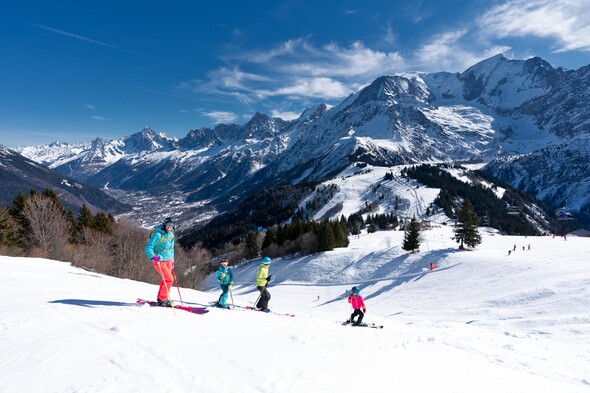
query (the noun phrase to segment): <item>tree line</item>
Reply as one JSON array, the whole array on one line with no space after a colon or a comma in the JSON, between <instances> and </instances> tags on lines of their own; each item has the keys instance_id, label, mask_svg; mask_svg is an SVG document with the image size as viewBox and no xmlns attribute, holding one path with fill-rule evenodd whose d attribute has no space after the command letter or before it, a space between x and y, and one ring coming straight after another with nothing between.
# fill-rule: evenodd
<instances>
[{"instance_id":1,"label":"tree line","mask_svg":"<svg viewBox=\"0 0 590 393\"><path fill-rule=\"evenodd\" d=\"M65 210L54 190L46 189L42 193L32 190L27 194L20 192L9 205L0 207L0 253L4 255L38 257L70 262L74 266L98 273L152 283L158 283L160 279L145 255L144 249L149 237L149 231L142 228L136 223L123 219L115 220L111 214L100 211L94 213L84 204L76 214L71 209ZM211 254L199 244L187 249L177 247L174 253L179 285L196 288L202 279L211 259Z\"/></svg>"}]
</instances>

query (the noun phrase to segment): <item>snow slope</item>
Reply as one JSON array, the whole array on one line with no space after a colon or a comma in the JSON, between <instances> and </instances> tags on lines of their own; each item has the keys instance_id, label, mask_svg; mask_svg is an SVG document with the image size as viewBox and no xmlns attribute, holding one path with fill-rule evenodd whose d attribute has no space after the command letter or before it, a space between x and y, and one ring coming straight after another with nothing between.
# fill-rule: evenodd
<instances>
[{"instance_id":1,"label":"snow slope","mask_svg":"<svg viewBox=\"0 0 590 393\"><path fill-rule=\"evenodd\" d=\"M442 226L423 233L421 252L411 255L400 249L403 232L380 232L351 238L350 248L289 260L275 260L271 265L271 309L296 313L294 318L252 311L211 309L207 315L196 315L177 310L134 305L136 297L155 298L156 286L113 278L74 268L67 263L41 259L0 257L0 344L0 392L219 392L246 393L395 391L400 392L590 392L590 269L588 265L589 238L505 237L486 231L477 250L459 252L449 227ZM365 321L386 325L382 330L340 326L350 312L345 293L353 285L360 285L368 310ZM253 285L258 260L235 269L234 304L249 305L258 297ZM210 289L204 292L180 288L184 304L203 305L217 299L220 291L209 278ZM438 266L433 272L426 268L432 261ZM179 301L178 290L173 289L173 298Z\"/></svg>"}]
</instances>

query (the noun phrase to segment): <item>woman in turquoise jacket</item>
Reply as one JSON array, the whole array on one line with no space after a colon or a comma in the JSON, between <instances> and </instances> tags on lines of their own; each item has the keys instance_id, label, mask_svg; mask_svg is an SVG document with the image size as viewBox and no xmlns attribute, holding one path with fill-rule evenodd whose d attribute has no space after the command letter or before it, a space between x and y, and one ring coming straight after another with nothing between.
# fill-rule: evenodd
<instances>
[{"instance_id":1,"label":"woman in turquoise jacket","mask_svg":"<svg viewBox=\"0 0 590 393\"><path fill-rule=\"evenodd\" d=\"M226 258L223 258L220 263L220 266L216 274L216 277L222 289L222 293L219 298L218 303L218 307L225 308L230 308L227 304L228 292L232 289L233 283L233 270L228 266L229 262Z\"/></svg>"},{"instance_id":2,"label":"woman in turquoise jacket","mask_svg":"<svg viewBox=\"0 0 590 393\"><path fill-rule=\"evenodd\" d=\"M145 251L148 258L153 262L153 266L160 275L162 279L160 283L157 299L159 305L170 306L170 292L173 282L173 276L172 271L174 267L174 236L175 222L170 218L166 218L162 224L154 229L146 246Z\"/></svg>"}]
</instances>

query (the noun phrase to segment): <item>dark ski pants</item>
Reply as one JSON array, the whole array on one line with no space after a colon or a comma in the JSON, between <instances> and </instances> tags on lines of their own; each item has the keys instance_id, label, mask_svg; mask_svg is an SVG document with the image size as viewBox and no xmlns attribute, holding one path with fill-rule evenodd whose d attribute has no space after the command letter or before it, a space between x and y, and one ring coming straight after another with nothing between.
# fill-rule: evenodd
<instances>
[{"instance_id":1,"label":"dark ski pants","mask_svg":"<svg viewBox=\"0 0 590 393\"><path fill-rule=\"evenodd\" d=\"M257 286L257 288L260 292L260 298L257 304L256 305L257 308L259 308L263 309L268 308L268 303L271 298L271 296L265 286Z\"/></svg>"},{"instance_id":2,"label":"dark ski pants","mask_svg":"<svg viewBox=\"0 0 590 393\"><path fill-rule=\"evenodd\" d=\"M358 316L358 320L356 322L357 324L361 324L364 316L364 313L360 310L362 309L355 309L353 313L351 314L350 321L351 323L355 323L354 320L355 317Z\"/></svg>"}]
</instances>

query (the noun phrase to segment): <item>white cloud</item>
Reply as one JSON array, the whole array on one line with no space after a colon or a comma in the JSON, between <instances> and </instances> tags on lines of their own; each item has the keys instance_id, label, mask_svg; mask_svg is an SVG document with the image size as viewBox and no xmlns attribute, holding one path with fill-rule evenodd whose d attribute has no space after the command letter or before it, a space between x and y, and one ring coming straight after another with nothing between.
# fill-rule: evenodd
<instances>
[{"instance_id":1,"label":"white cloud","mask_svg":"<svg viewBox=\"0 0 590 393\"><path fill-rule=\"evenodd\" d=\"M236 120L239 116L234 113L225 111L211 111L209 112L202 112L202 115L210 118L216 123L232 123L236 121Z\"/></svg>"},{"instance_id":2,"label":"white cloud","mask_svg":"<svg viewBox=\"0 0 590 393\"><path fill-rule=\"evenodd\" d=\"M97 108L93 105L89 104L84 104L86 105L82 105L86 108L90 110L94 110Z\"/></svg>"},{"instance_id":3,"label":"white cloud","mask_svg":"<svg viewBox=\"0 0 590 393\"><path fill-rule=\"evenodd\" d=\"M385 32L382 41L389 45L393 45L396 41L398 37L397 33L395 32L389 23L388 23L384 30Z\"/></svg>"},{"instance_id":4,"label":"white cloud","mask_svg":"<svg viewBox=\"0 0 590 393\"><path fill-rule=\"evenodd\" d=\"M338 98L345 97L351 93L352 91L340 82L330 78L322 77L317 78L302 78L295 81L291 85L279 88L271 92L272 91L267 92L267 95L272 96L282 95L289 96L300 96L320 98Z\"/></svg>"},{"instance_id":5,"label":"white cloud","mask_svg":"<svg viewBox=\"0 0 590 393\"><path fill-rule=\"evenodd\" d=\"M552 38L555 42L553 48L555 52L561 52L577 50L590 51L590 26L587 19L590 15L590 2L586 0L540 0L534 1L514 0L494 7L488 11L478 20L484 32L497 38L534 36L544 38Z\"/></svg>"},{"instance_id":6,"label":"white cloud","mask_svg":"<svg viewBox=\"0 0 590 393\"><path fill-rule=\"evenodd\" d=\"M435 36L431 40L420 47L416 52L416 58L419 65L427 70L438 70L457 71L459 67L464 67L464 64L472 64L472 55L468 53L461 47L460 40L467 32L467 29L446 32Z\"/></svg>"},{"instance_id":7,"label":"white cloud","mask_svg":"<svg viewBox=\"0 0 590 393\"><path fill-rule=\"evenodd\" d=\"M276 117L280 118L284 120L293 120L298 118L302 114L298 112L285 111L275 110L271 110L271 117Z\"/></svg>"},{"instance_id":8,"label":"white cloud","mask_svg":"<svg viewBox=\"0 0 590 393\"><path fill-rule=\"evenodd\" d=\"M101 121L106 119L106 118L102 116L93 115L90 117L94 120Z\"/></svg>"},{"instance_id":9,"label":"white cloud","mask_svg":"<svg viewBox=\"0 0 590 393\"><path fill-rule=\"evenodd\" d=\"M442 71L461 72L476 63L499 53L503 53L511 49L509 46L495 45L483 49L471 49L462 41L466 41L468 30L466 28L447 32L435 36L429 41L422 45L415 53L416 63L421 67L420 71Z\"/></svg>"},{"instance_id":10,"label":"white cloud","mask_svg":"<svg viewBox=\"0 0 590 393\"><path fill-rule=\"evenodd\" d=\"M208 79L204 81L191 81L180 83L179 88L231 97L243 103L250 105L270 97L287 96L293 100L304 100L308 98L329 100L343 98L356 91L358 87L384 74L400 71L406 65L400 53L379 51L368 48L360 41L355 42L348 47L342 47L335 43L326 44L322 47L316 47L303 38L285 41L265 51L233 52L223 58L232 63L232 67L221 67L208 73ZM250 73L249 69L257 70Z\"/></svg>"}]
</instances>

